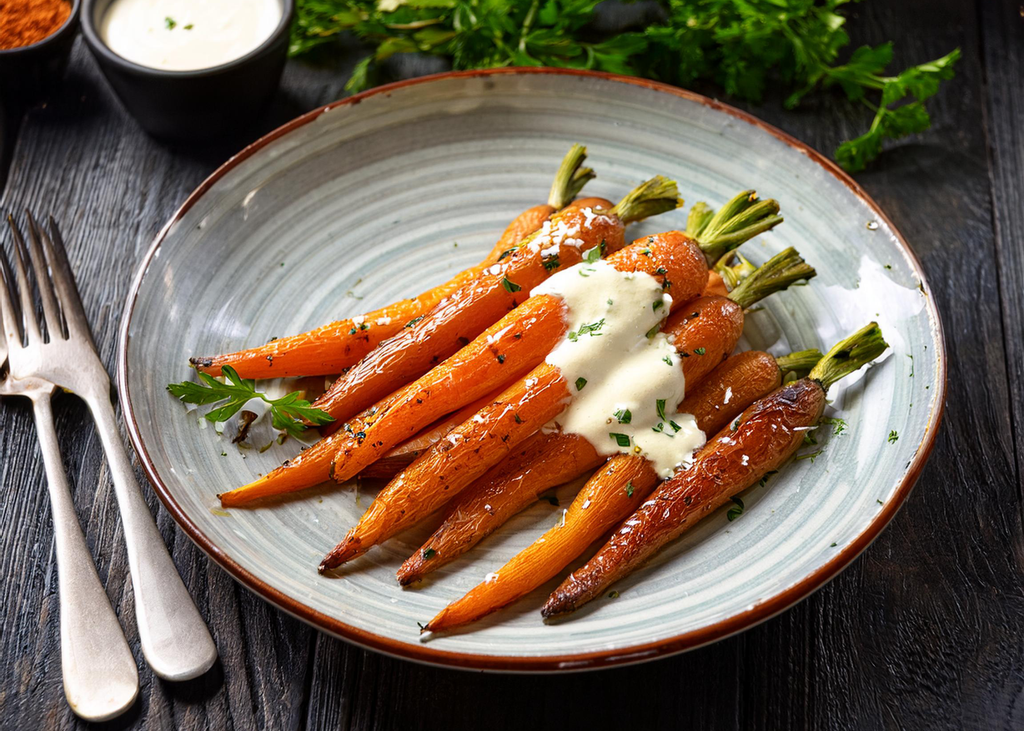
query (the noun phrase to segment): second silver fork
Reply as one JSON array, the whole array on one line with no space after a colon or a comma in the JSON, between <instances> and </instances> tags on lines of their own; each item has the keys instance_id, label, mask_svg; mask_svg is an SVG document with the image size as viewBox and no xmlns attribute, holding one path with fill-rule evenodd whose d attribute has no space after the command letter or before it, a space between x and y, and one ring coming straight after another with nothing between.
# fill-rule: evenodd
<instances>
[{"instance_id":1,"label":"second silver fork","mask_svg":"<svg viewBox=\"0 0 1024 731\"><path fill-rule=\"evenodd\" d=\"M111 401L111 381L95 350L92 337L58 229L51 217L49 232L42 231L28 215L29 244L28 248L12 218L8 218L14 239L18 286L21 291L23 323L35 347L24 347L15 359L13 343L10 358L12 375L16 378L40 377L72 392L85 401L93 415L109 465L121 516L133 586L140 643L145 659L156 675L168 680L185 680L199 676L211 667L217 655L210 633L181 580L141 492L119 433ZM26 263L31 258L50 340L43 342L35 316ZM5 327L11 340L5 309Z\"/></svg>"}]
</instances>

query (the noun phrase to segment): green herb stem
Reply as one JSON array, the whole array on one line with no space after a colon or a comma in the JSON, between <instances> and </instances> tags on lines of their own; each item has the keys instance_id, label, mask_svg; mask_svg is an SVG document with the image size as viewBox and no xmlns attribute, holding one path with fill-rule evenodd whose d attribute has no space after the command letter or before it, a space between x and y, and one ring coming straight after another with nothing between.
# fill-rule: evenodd
<instances>
[{"instance_id":1,"label":"green herb stem","mask_svg":"<svg viewBox=\"0 0 1024 731\"><path fill-rule=\"evenodd\" d=\"M809 349L807 350L797 351L784 356L777 357L776 362L783 375L794 373L798 377L805 377L810 371L823 357L822 353L816 349Z\"/></svg>"},{"instance_id":2,"label":"green herb stem","mask_svg":"<svg viewBox=\"0 0 1024 731\"><path fill-rule=\"evenodd\" d=\"M808 280L816 276L816 271L806 263L794 248L790 247L771 258L753 272L728 294L730 298L746 310L757 302L774 293L785 289L801 280Z\"/></svg>"},{"instance_id":3,"label":"green herb stem","mask_svg":"<svg viewBox=\"0 0 1024 731\"><path fill-rule=\"evenodd\" d=\"M748 190L739 193L703 223L700 233L695 238L707 258L709 265L714 265L726 254L757 235L769 230L783 221L782 217L778 215L780 205L773 199L759 200L755 191Z\"/></svg>"},{"instance_id":4,"label":"green herb stem","mask_svg":"<svg viewBox=\"0 0 1024 731\"><path fill-rule=\"evenodd\" d=\"M615 206L610 210L625 224L630 224L658 214L673 210L682 204L679 195L676 182L659 175L646 181L632 190Z\"/></svg>"},{"instance_id":5,"label":"green herb stem","mask_svg":"<svg viewBox=\"0 0 1024 731\"><path fill-rule=\"evenodd\" d=\"M561 210L573 201L587 183L596 177L596 173L590 168L581 167L586 158L586 147L576 142L570 149L564 158L555 176L548 199L548 204L557 210Z\"/></svg>"},{"instance_id":6,"label":"green herb stem","mask_svg":"<svg viewBox=\"0 0 1024 731\"><path fill-rule=\"evenodd\" d=\"M826 391L837 381L861 368L881 355L889 346L885 341L877 323L872 322L838 343L831 349L824 356L810 372L808 377L819 382Z\"/></svg>"}]
</instances>

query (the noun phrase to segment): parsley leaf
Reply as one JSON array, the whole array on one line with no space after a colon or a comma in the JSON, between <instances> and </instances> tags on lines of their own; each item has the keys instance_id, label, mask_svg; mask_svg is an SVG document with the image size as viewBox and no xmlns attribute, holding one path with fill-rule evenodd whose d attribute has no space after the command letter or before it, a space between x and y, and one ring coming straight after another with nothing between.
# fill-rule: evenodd
<instances>
[{"instance_id":1,"label":"parsley leaf","mask_svg":"<svg viewBox=\"0 0 1024 731\"><path fill-rule=\"evenodd\" d=\"M509 280L507 276L504 276L501 282L505 290L511 293L519 292L522 288L521 286Z\"/></svg>"},{"instance_id":2,"label":"parsley leaf","mask_svg":"<svg viewBox=\"0 0 1024 731\"><path fill-rule=\"evenodd\" d=\"M731 522L742 515L745 509L744 503L741 498L735 496L730 498L735 505L728 510L727 515L728 522Z\"/></svg>"},{"instance_id":3,"label":"parsley leaf","mask_svg":"<svg viewBox=\"0 0 1024 731\"><path fill-rule=\"evenodd\" d=\"M237 413L250 399L259 398L269 405L273 427L297 437L307 428L303 420L317 426L335 421L330 415L319 409L313 408L310 402L300 398L301 392L293 392L277 399L271 399L255 389L255 380L242 379L230 365L222 368L226 383L204 373L197 374L202 383L186 382L167 385L168 391L175 397L182 401L199 405L225 403L209 411L204 417L211 422L224 422Z\"/></svg>"},{"instance_id":4,"label":"parsley leaf","mask_svg":"<svg viewBox=\"0 0 1024 731\"><path fill-rule=\"evenodd\" d=\"M618 433L609 433L610 438L614 440L619 447L626 447L630 446L631 441L629 436L624 434Z\"/></svg>"}]
</instances>

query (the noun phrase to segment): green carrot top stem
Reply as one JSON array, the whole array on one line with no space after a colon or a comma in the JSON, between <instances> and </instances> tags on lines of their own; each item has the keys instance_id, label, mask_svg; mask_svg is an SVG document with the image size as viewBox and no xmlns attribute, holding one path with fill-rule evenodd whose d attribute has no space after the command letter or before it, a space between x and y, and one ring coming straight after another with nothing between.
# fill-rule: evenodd
<instances>
[{"instance_id":1,"label":"green carrot top stem","mask_svg":"<svg viewBox=\"0 0 1024 731\"><path fill-rule=\"evenodd\" d=\"M672 210L683 204L679 196L676 182L658 175L641 184L628 193L621 201L610 210L625 224L636 222L652 216Z\"/></svg>"},{"instance_id":2,"label":"green carrot top stem","mask_svg":"<svg viewBox=\"0 0 1024 731\"><path fill-rule=\"evenodd\" d=\"M723 278L729 290L735 289L737 285L755 271L756 267L738 251L732 251L727 253L714 265L713 270Z\"/></svg>"},{"instance_id":3,"label":"green carrot top stem","mask_svg":"<svg viewBox=\"0 0 1024 731\"><path fill-rule=\"evenodd\" d=\"M885 341L877 323L872 322L833 346L810 372L808 377L819 382L826 392L832 384L877 358L889 347Z\"/></svg>"},{"instance_id":4,"label":"green carrot top stem","mask_svg":"<svg viewBox=\"0 0 1024 731\"><path fill-rule=\"evenodd\" d=\"M747 190L736 195L715 214L705 205L697 204L690 213L686 232L698 242L710 265L718 262L722 256L757 235L769 230L784 220L779 214L779 203L773 199L759 200L755 191Z\"/></svg>"},{"instance_id":5,"label":"green carrot top stem","mask_svg":"<svg viewBox=\"0 0 1024 731\"><path fill-rule=\"evenodd\" d=\"M817 275L816 271L806 263L794 248L790 247L771 258L755 270L730 292L729 298L746 309L767 296L787 288L800 280L807 280Z\"/></svg>"},{"instance_id":6,"label":"green carrot top stem","mask_svg":"<svg viewBox=\"0 0 1024 731\"><path fill-rule=\"evenodd\" d=\"M563 159L553 181L548 200L548 204L559 211L566 206L577 196L588 181L596 177L595 172L590 168L581 167L586 158L586 147L575 142Z\"/></svg>"},{"instance_id":7,"label":"green carrot top stem","mask_svg":"<svg viewBox=\"0 0 1024 731\"><path fill-rule=\"evenodd\" d=\"M797 351L784 356L777 357L776 362L783 375L795 374L797 378L806 376L823 357L822 353L816 349L809 349L807 350Z\"/></svg>"}]
</instances>

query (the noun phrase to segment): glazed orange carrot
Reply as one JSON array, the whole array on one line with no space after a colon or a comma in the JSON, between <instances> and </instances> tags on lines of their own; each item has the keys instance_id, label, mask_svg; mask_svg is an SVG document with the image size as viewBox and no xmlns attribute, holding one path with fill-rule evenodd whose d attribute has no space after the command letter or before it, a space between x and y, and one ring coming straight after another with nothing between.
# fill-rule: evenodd
<instances>
[{"instance_id":1,"label":"glazed orange carrot","mask_svg":"<svg viewBox=\"0 0 1024 731\"><path fill-rule=\"evenodd\" d=\"M657 482L657 476L644 459L619 465L610 462L585 485L555 526L458 600L450 604L424 626L421 631L442 632L477 620L511 603L555 576L574 558L583 552L594 540L616 525L622 518L640 506ZM613 492L603 491L598 475L622 484L623 488Z\"/></svg>"},{"instance_id":2,"label":"glazed orange carrot","mask_svg":"<svg viewBox=\"0 0 1024 731\"><path fill-rule=\"evenodd\" d=\"M339 425L425 372L455 352L529 297L530 291L557 270L579 263L583 252L604 243L609 254L623 247L625 224L677 207L678 203L676 183L659 177L638 186L613 208L596 212L590 207L565 209L554 216L537 232L526 239L508 256L490 267L436 306L422 318L381 344L338 379L314 405L332 416Z\"/></svg>"},{"instance_id":3,"label":"glazed orange carrot","mask_svg":"<svg viewBox=\"0 0 1024 731\"><path fill-rule=\"evenodd\" d=\"M509 384L503 384L501 388L437 421L410 439L393 448L384 456L359 473L359 476L373 479L390 479L410 464L421 454L463 422L489 403L496 399Z\"/></svg>"},{"instance_id":4,"label":"glazed orange carrot","mask_svg":"<svg viewBox=\"0 0 1024 731\"><path fill-rule=\"evenodd\" d=\"M411 321L427 312L443 299L474 279L486 268L496 263L502 255L538 229L557 211L566 207L594 175L592 169L582 167L587 149L576 143L565 157L554 179L547 204L530 207L511 222L490 253L480 264L461 272L447 282L410 299L403 300L354 318L344 319L301 334L275 340L265 345L219 356L190 358L190 363L200 371L217 377L224 365L230 365L244 378L272 378L302 375L332 375L340 373L357 362L381 342L399 332ZM579 205L600 206L608 203L602 199L587 199Z\"/></svg>"},{"instance_id":5,"label":"glazed orange carrot","mask_svg":"<svg viewBox=\"0 0 1024 731\"><path fill-rule=\"evenodd\" d=\"M606 461L588 441L576 434L553 432L535 435L446 505L442 524L400 568L396 574L401 585L408 585L465 553L516 514L535 502L542 492L579 476ZM701 432L714 434L756 400L779 388L784 374L805 374L822 356L817 350L807 350L774 359L767 353L750 351L730 357L694 388L676 410L692 414Z\"/></svg>"},{"instance_id":6,"label":"glazed orange carrot","mask_svg":"<svg viewBox=\"0 0 1024 731\"><path fill-rule=\"evenodd\" d=\"M565 579L544 605L542 613L546 619L569 614L605 591L615 582L631 573L667 544L739 493L755 484L767 473L777 469L798 450L807 431L818 425L826 403L826 394L832 384L878 357L888 347L877 324L872 323L832 348L805 378L789 383L756 402L700 450L691 466L664 482L642 506L628 518L589 562Z\"/></svg>"},{"instance_id":7,"label":"glazed orange carrot","mask_svg":"<svg viewBox=\"0 0 1024 731\"><path fill-rule=\"evenodd\" d=\"M511 382L539 364L563 336L568 327L564 302L557 295L545 294L528 299L447 360L343 425L343 429L325 438L289 463L245 486L221 495L222 504L229 506L318 484L329 476L340 482L350 479L400 443L444 415ZM678 231L645 238L609 257L608 264L622 272L647 272L668 283L666 293L685 301L703 289L708 274L705 258L697 244Z\"/></svg>"},{"instance_id":8,"label":"glazed orange carrot","mask_svg":"<svg viewBox=\"0 0 1024 731\"><path fill-rule=\"evenodd\" d=\"M555 366L544 363L530 373L529 379L517 381L494 402L455 430L396 477L379 493L357 525L323 560L319 571L324 572L364 553L370 548L413 525L441 506L518 444L532 435L563 409L567 394L564 380ZM525 429L513 429L513 425L525 426Z\"/></svg>"}]
</instances>

